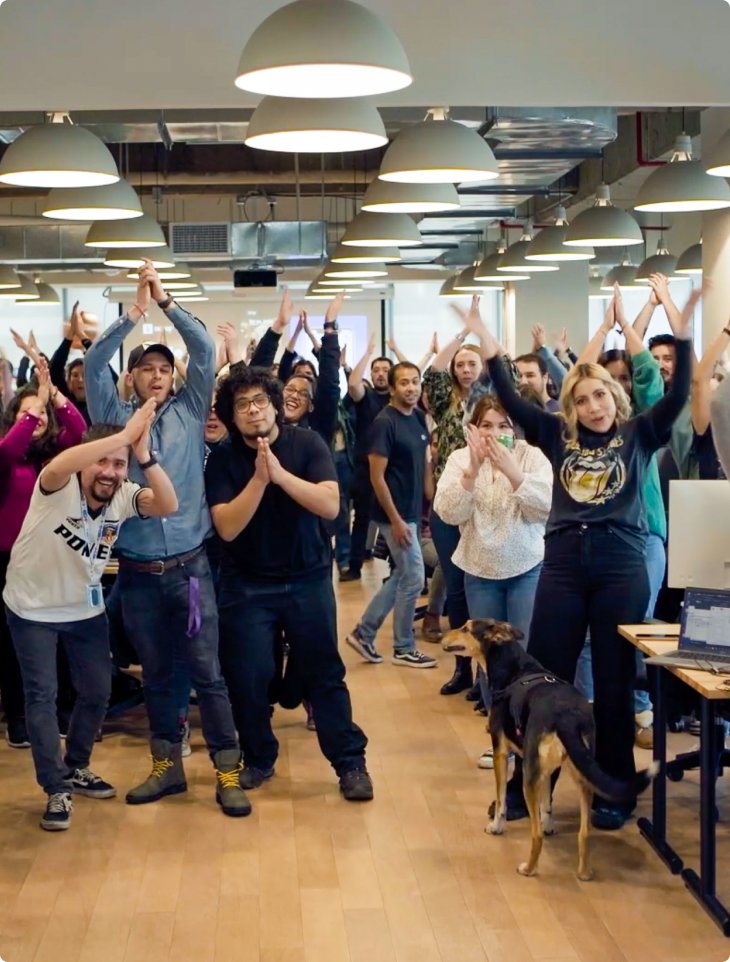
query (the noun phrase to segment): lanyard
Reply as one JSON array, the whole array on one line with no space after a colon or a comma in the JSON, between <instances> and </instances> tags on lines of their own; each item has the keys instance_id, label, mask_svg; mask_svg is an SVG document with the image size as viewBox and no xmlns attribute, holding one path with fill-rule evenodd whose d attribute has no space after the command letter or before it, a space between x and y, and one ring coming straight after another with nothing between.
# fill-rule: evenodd
<instances>
[{"instance_id":1,"label":"lanyard","mask_svg":"<svg viewBox=\"0 0 730 962\"><path fill-rule=\"evenodd\" d=\"M80 498L82 521L84 532L84 537L88 548L89 556L90 582L94 584L98 583L102 572L99 572L99 577L95 577L96 573L95 565L102 541L107 505L105 505L99 517L99 524L95 540L92 546L89 525L90 521L90 517L87 503L83 491L80 491Z\"/></svg>"}]
</instances>

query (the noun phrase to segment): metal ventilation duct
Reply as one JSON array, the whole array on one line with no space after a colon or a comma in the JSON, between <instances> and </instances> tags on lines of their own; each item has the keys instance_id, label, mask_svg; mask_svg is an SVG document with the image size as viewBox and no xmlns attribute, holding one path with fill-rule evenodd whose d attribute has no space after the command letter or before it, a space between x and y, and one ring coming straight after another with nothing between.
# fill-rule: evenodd
<instances>
[{"instance_id":1,"label":"metal ventilation duct","mask_svg":"<svg viewBox=\"0 0 730 962\"><path fill-rule=\"evenodd\" d=\"M227 255L237 261L251 261L274 260L286 263L297 261L305 264L318 262L326 258L327 221L268 221L264 222L172 223L170 227L170 245L174 253L189 260L197 258L208 259Z\"/></svg>"}]
</instances>

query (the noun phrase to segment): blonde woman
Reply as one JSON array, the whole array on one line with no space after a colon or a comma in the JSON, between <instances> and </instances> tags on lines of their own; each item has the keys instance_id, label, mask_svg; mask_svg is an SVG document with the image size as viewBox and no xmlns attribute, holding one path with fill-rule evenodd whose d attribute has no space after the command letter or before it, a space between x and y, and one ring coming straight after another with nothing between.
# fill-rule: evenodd
<instances>
[{"instance_id":1,"label":"blonde woman","mask_svg":"<svg viewBox=\"0 0 730 962\"><path fill-rule=\"evenodd\" d=\"M539 447L551 463L554 477L552 505L546 528L545 557L536 593L528 650L548 670L570 682L589 627L592 639L597 759L604 771L625 782L635 775L633 751L634 729L632 694L635 671L634 649L618 635L617 624L642 622L650 595L645 559L646 526L642 490L650 458L657 449L668 442L672 425L688 398L691 373L690 317L700 294L695 291L683 313L677 332L677 359L675 375L664 398L632 419L627 394L605 369L595 364L577 364L564 379L560 396L561 418L526 403L516 392L499 356L500 346L474 310L464 317L471 330L480 337L496 393L508 414L522 426L527 441ZM613 805L596 798L592 820L595 828L620 829L635 806ZM518 776L510 784L508 802L513 818L526 814Z\"/></svg>"}]
</instances>

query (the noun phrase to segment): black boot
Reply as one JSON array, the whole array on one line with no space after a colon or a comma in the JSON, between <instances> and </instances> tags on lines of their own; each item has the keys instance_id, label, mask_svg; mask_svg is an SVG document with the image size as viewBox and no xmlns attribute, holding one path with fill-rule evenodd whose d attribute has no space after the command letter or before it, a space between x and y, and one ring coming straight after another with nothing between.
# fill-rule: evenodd
<instances>
[{"instance_id":1,"label":"black boot","mask_svg":"<svg viewBox=\"0 0 730 962\"><path fill-rule=\"evenodd\" d=\"M473 681L471 658L457 655L455 659L456 663L455 670L450 680L443 685L440 690L440 694L445 695L450 695L458 693L471 688Z\"/></svg>"}]
</instances>

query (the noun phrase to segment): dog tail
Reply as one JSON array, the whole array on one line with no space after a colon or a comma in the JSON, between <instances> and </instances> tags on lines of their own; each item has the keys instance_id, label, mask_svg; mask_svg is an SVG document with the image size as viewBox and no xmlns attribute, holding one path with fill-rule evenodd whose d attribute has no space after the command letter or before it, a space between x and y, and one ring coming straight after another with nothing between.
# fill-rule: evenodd
<instances>
[{"instance_id":1,"label":"dog tail","mask_svg":"<svg viewBox=\"0 0 730 962\"><path fill-rule=\"evenodd\" d=\"M639 772L630 781L624 781L614 778L603 771L581 736L581 732L572 724L557 724L557 732L572 763L595 793L608 800L616 803L631 802L648 787L658 771L658 763L654 762L650 767Z\"/></svg>"}]
</instances>

